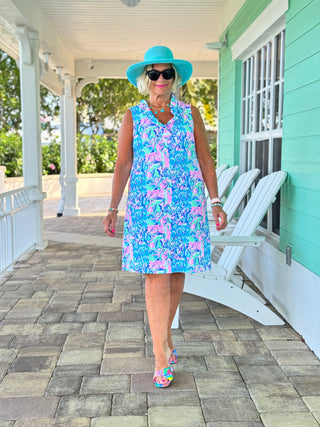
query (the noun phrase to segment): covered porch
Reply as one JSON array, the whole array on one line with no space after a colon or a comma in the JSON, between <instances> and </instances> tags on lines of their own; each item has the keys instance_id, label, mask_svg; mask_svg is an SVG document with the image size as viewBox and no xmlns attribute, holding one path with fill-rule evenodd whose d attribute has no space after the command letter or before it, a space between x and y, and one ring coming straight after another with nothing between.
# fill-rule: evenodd
<instances>
[{"instance_id":1,"label":"covered porch","mask_svg":"<svg viewBox=\"0 0 320 427\"><path fill-rule=\"evenodd\" d=\"M228 2L224 0L189 2L182 3L165 0L157 10L151 0L127 0L107 1L93 0L86 2L76 0L52 2L47 0L0 0L0 48L14 58L19 65L20 71L23 144L23 188L0 198L0 232L2 237L0 241L1 256L0 261L0 271L10 267L23 252L31 247L39 249L47 247L43 226L43 201L46 195L43 191L39 93L41 84L60 97L61 143L61 155L60 176L61 198L57 211L60 216L79 216L76 141L76 100L85 86L102 78L126 78L126 69L134 62L141 61L146 50L153 45L169 45L176 57L191 61L194 68L193 77L218 79L218 67L220 43L219 36L246 0Z\"/></svg>"},{"instance_id":2,"label":"covered porch","mask_svg":"<svg viewBox=\"0 0 320 427\"><path fill-rule=\"evenodd\" d=\"M57 200L44 202L44 235L48 242L46 249L41 251L28 251L13 270L2 275L0 281L0 310L2 322L0 328L0 424L7 426L115 426L155 427L171 425L179 427L212 426L271 427L289 425L293 427L317 426L320 421L319 393L320 385L320 363L301 338L289 325L265 327L237 312L219 304L185 293L180 311L180 328L174 331L174 339L179 357L174 381L168 390L156 390L152 383L153 362L151 341L145 308L143 278L140 274L120 272L122 220L114 239L104 236L101 224L108 201L106 197L79 199L81 216L56 218ZM123 221L123 204L120 217Z\"/></svg>"}]
</instances>

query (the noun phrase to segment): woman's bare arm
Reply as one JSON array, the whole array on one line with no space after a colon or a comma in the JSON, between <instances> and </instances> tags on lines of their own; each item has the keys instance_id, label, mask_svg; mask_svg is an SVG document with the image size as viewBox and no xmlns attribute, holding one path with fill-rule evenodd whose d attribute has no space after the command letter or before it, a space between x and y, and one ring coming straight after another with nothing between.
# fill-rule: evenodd
<instances>
[{"instance_id":1,"label":"woman's bare arm","mask_svg":"<svg viewBox=\"0 0 320 427\"><path fill-rule=\"evenodd\" d=\"M196 151L203 178L209 194L210 199L218 197L218 191L217 180L214 163L210 153L206 130L201 116L197 108L193 106L191 106L192 115L194 123L194 131ZM227 216L221 208L213 206L212 211L218 230L221 230L225 228L227 224Z\"/></svg>"},{"instance_id":2,"label":"woman's bare arm","mask_svg":"<svg viewBox=\"0 0 320 427\"><path fill-rule=\"evenodd\" d=\"M127 110L123 118L118 137L118 151L112 186L112 194L110 208L114 208L117 209L121 200L122 196L130 175L133 159L133 150L132 146L133 136L133 123L131 111ZM103 222L105 232L113 238L115 234L115 228L117 217L116 211L112 211L108 213Z\"/></svg>"}]
</instances>

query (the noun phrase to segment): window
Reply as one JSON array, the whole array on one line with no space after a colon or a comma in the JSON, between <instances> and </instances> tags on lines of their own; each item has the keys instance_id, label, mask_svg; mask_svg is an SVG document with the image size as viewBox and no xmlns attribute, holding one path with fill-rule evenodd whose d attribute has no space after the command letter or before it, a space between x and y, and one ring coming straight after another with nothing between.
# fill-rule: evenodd
<instances>
[{"instance_id":1,"label":"window","mask_svg":"<svg viewBox=\"0 0 320 427\"><path fill-rule=\"evenodd\" d=\"M283 96L283 83L285 36L285 30L282 30L243 62L241 140L241 168L243 172L256 167L261 170L260 178L270 173L281 169L282 116ZM277 200L260 225L268 231L279 235L280 211L280 197L278 193Z\"/></svg>"}]
</instances>

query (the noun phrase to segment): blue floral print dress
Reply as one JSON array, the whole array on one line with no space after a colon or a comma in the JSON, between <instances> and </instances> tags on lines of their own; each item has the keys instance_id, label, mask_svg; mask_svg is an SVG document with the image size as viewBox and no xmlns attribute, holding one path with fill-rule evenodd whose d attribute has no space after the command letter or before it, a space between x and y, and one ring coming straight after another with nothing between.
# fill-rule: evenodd
<instances>
[{"instance_id":1,"label":"blue floral print dress","mask_svg":"<svg viewBox=\"0 0 320 427\"><path fill-rule=\"evenodd\" d=\"M195 148L193 120L190 106L179 101L172 95L170 105L173 118L166 124L161 124L154 115L145 100L131 108L133 123L133 160L124 226L122 270L151 274L182 272L194 273L210 269L210 240L203 180Z\"/></svg>"}]
</instances>

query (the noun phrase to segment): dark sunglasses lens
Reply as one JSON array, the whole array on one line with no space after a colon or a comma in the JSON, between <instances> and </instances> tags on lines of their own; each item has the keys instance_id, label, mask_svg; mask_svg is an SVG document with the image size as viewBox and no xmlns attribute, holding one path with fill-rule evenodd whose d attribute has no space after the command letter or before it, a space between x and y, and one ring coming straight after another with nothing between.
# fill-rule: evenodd
<instances>
[{"instance_id":1,"label":"dark sunglasses lens","mask_svg":"<svg viewBox=\"0 0 320 427\"><path fill-rule=\"evenodd\" d=\"M164 79L169 80L173 78L175 74L174 69L167 69L163 71L162 74L164 78Z\"/></svg>"},{"instance_id":2,"label":"dark sunglasses lens","mask_svg":"<svg viewBox=\"0 0 320 427\"><path fill-rule=\"evenodd\" d=\"M174 69L170 68L172 69L167 69L161 72L157 70L151 70L147 71L147 74L150 79L150 80L154 81L158 80L161 74L162 74L164 79L168 80L172 79L175 75L175 73Z\"/></svg>"},{"instance_id":3,"label":"dark sunglasses lens","mask_svg":"<svg viewBox=\"0 0 320 427\"><path fill-rule=\"evenodd\" d=\"M160 76L160 72L157 70L149 70L147 73L149 78L153 81L158 80Z\"/></svg>"}]
</instances>

